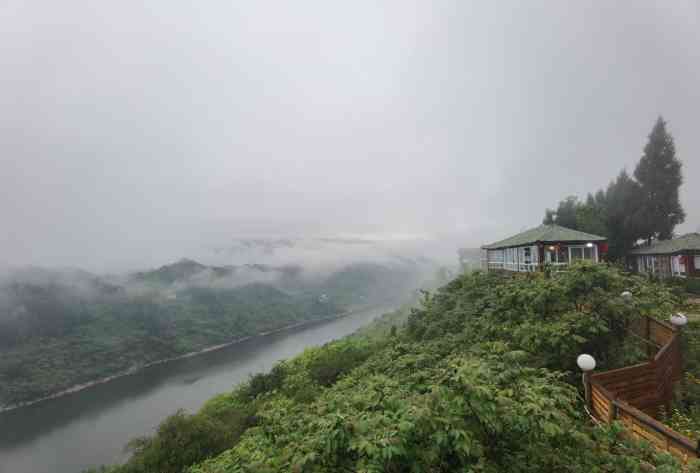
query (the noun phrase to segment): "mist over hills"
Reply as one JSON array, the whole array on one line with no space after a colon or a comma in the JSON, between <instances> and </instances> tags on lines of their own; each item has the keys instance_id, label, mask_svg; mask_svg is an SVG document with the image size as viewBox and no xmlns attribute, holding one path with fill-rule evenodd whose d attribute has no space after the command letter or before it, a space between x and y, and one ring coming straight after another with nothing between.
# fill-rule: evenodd
<instances>
[{"instance_id":1,"label":"mist over hills","mask_svg":"<svg viewBox=\"0 0 700 473\"><path fill-rule=\"evenodd\" d=\"M436 265L424 260L393 256L378 262L365 261L311 267L259 263L212 265L191 259L183 259L148 270L119 274L101 275L74 268L23 267L5 271L0 278L0 407L47 396L68 388L167 359L262 332L335 316L355 307L395 303L407 297L435 274Z\"/></svg>"},{"instance_id":2,"label":"mist over hills","mask_svg":"<svg viewBox=\"0 0 700 473\"><path fill-rule=\"evenodd\" d=\"M456 250L459 245L452 239L441 239L418 235L341 235L339 236L326 236L252 237L244 236L222 239L215 243L205 244L191 252L192 259L211 265L224 265L264 264L274 266L303 266L306 270L329 271L351 263L368 262L383 264L392 264L405 259L421 264L435 263L443 265L456 263Z\"/></svg>"}]
</instances>

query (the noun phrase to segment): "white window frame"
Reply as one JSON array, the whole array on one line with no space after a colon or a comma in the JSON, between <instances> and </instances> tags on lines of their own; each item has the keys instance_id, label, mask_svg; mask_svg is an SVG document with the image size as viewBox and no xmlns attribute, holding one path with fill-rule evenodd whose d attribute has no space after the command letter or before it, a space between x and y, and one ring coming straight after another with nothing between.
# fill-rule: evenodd
<instances>
[{"instance_id":1,"label":"white window frame","mask_svg":"<svg viewBox=\"0 0 700 473\"><path fill-rule=\"evenodd\" d=\"M585 251L588 247L586 243L582 245L570 245L566 248L568 248L568 253L569 263L573 262L572 255L572 249L581 249L582 256L581 260L587 260L585 257ZM598 248L596 244L592 244L594 245L590 248L592 252L592 258L589 260L595 263L599 262Z\"/></svg>"},{"instance_id":2,"label":"white window frame","mask_svg":"<svg viewBox=\"0 0 700 473\"><path fill-rule=\"evenodd\" d=\"M671 255L671 266L672 276L686 277L687 273L687 265L682 262L684 255Z\"/></svg>"}]
</instances>

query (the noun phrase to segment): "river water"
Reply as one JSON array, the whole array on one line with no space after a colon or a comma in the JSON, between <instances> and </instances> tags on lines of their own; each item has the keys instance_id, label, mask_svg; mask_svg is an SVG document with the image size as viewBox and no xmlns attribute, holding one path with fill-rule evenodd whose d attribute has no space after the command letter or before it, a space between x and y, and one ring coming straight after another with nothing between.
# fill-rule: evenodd
<instances>
[{"instance_id":1,"label":"river water","mask_svg":"<svg viewBox=\"0 0 700 473\"><path fill-rule=\"evenodd\" d=\"M258 337L208 353L150 367L139 372L79 392L0 414L0 473L78 473L87 467L123 461L127 456L122 449L131 438L152 433L163 419L178 409L196 410L208 399L216 394L228 391L251 374L268 370L279 360L292 357L307 347L321 344L352 333L390 308L376 308L356 312L346 317Z\"/></svg>"}]
</instances>

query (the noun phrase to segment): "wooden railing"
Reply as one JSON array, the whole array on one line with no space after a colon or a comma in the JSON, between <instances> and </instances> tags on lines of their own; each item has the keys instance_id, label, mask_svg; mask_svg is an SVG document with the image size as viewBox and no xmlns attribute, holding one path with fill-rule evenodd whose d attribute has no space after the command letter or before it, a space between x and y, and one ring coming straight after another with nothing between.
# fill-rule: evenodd
<instances>
[{"instance_id":1,"label":"wooden railing","mask_svg":"<svg viewBox=\"0 0 700 473\"><path fill-rule=\"evenodd\" d=\"M501 270L517 272L534 272L542 269L545 265L544 263L523 263L511 262L483 261L481 266L485 265L486 270ZM555 271L560 271L565 270L569 263L547 263L545 264L550 267Z\"/></svg>"},{"instance_id":2,"label":"wooden railing","mask_svg":"<svg viewBox=\"0 0 700 473\"><path fill-rule=\"evenodd\" d=\"M682 378L682 355L680 347L680 335L674 327L651 318L645 317L630 329L634 335L645 340L650 348L650 361L618 369L590 374L587 378L589 397L588 402L592 415L601 421L608 423L616 420L622 422L633 437L646 440L662 450L667 451L681 459L684 463L693 458L700 458L700 442L691 440L653 418L658 415L661 407L665 406L668 412L673 395L673 384Z\"/></svg>"}]
</instances>

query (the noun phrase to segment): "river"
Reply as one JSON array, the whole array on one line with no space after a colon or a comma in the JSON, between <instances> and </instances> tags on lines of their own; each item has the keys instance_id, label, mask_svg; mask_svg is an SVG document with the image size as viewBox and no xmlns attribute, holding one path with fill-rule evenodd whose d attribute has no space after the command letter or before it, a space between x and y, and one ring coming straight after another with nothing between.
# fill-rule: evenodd
<instances>
[{"instance_id":1,"label":"river","mask_svg":"<svg viewBox=\"0 0 700 473\"><path fill-rule=\"evenodd\" d=\"M152 433L163 419L178 409L196 410L208 399L216 394L228 391L253 373L267 371L279 360L290 358L310 346L322 344L351 333L391 309L387 308L375 308L356 312L342 318L257 337L211 352L150 367L136 373L68 395L0 414L0 473L78 473L91 466L121 462L127 457L123 450L124 445L132 438Z\"/></svg>"}]
</instances>

